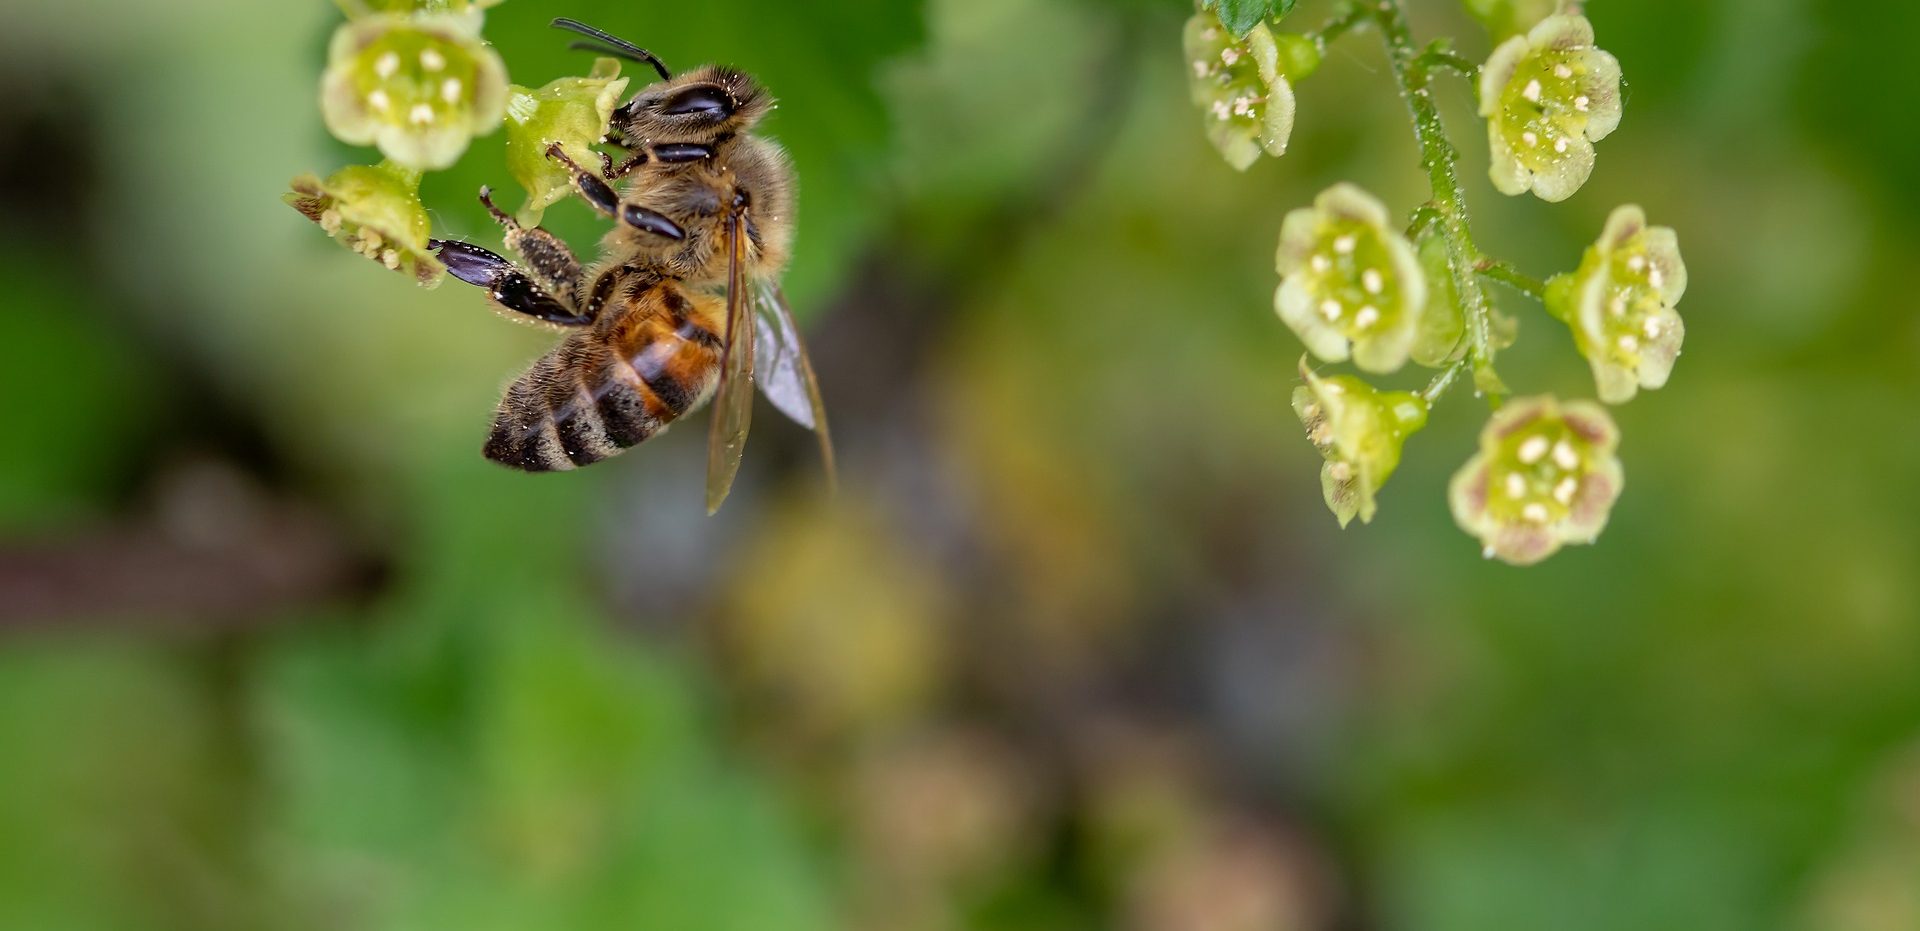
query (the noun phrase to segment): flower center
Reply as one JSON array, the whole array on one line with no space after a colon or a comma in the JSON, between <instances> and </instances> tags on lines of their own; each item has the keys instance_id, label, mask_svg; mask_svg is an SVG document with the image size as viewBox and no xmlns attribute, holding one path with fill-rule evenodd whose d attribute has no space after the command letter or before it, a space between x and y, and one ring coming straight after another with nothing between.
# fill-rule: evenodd
<instances>
[{"instance_id":1,"label":"flower center","mask_svg":"<svg viewBox=\"0 0 1920 931\"><path fill-rule=\"evenodd\" d=\"M1585 441L1562 424L1543 424L1524 431L1506 440L1489 473L1488 505L1491 512L1500 519L1544 525L1566 519L1579 495L1585 479Z\"/></svg>"},{"instance_id":2,"label":"flower center","mask_svg":"<svg viewBox=\"0 0 1920 931\"><path fill-rule=\"evenodd\" d=\"M1503 134L1525 162L1536 169L1569 151L1588 124L1593 99L1584 87L1589 72L1583 50L1547 50L1535 52L1524 60L1502 94L1499 119Z\"/></svg>"},{"instance_id":3,"label":"flower center","mask_svg":"<svg viewBox=\"0 0 1920 931\"><path fill-rule=\"evenodd\" d=\"M1357 221L1336 221L1326 224L1319 237L1320 248L1308 258L1307 289L1319 301L1314 310L1325 322L1339 327L1349 338L1357 339L1381 329L1399 306L1402 290L1390 274L1391 256L1378 231Z\"/></svg>"},{"instance_id":4,"label":"flower center","mask_svg":"<svg viewBox=\"0 0 1920 931\"><path fill-rule=\"evenodd\" d=\"M375 117L386 123L424 128L440 124L461 109L471 105L476 81L477 64L463 50L430 34L416 31L396 30L387 33L361 51L356 61L357 87Z\"/></svg>"}]
</instances>

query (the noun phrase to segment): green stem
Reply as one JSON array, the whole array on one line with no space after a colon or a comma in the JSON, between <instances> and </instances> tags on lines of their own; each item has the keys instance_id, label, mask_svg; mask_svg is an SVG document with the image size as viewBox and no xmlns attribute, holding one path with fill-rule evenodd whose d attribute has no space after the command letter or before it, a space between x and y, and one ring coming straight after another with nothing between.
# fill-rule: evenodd
<instances>
[{"instance_id":1,"label":"green stem","mask_svg":"<svg viewBox=\"0 0 1920 931\"><path fill-rule=\"evenodd\" d=\"M1440 214L1437 208L1430 205L1423 205L1415 210L1406 231L1407 238L1417 243L1440 219Z\"/></svg>"},{"instance_id":2,"label":"green stem","mask_svg":"<svg viewBox=\"0 0 1920 931\"><path fill-rule=\"evenodd\" d=\"M1438 215L1435 227L1447 244L1448 262L1466 323L1469 360L1475 372L1477 383L1485 390L1499 383L1492 369L1491 307L1474 269L1482 257L1471 236L1469 218L1457 173L1458 153L1448 139L1442 119L1431 93L1432 66L1423 63L1421 51L1416 47L1400 0L1380 0L1370 9L1386 43L1392 68L1410 112L1433 194L1432 207Z\"/></svg>"},{"instance_id":3,"label":"green stem","mask_svg":"<svg viewBox=\"0 0 1920 931\"><path fill-rule=\"evenodd\" d=\"M1444 70L1451 71L1466 79L1470 84L1477 85L1479 80L1479 65L1454 52L1441 47L1436 43L1431 45L1416 60L1416 65L1430 72Z\"/></svg>"},{"instance_id":4,"label":"green stem","mask_svg":"<svg viewBox=\"0 0 1920 931\"><path fill-rule=\"evenodd\" d=\"M1426 388L1421 391L1419 395L1430 408L1450 387L1453 383L1471 367L1471 359L1463 358L1452 363L1435 375Z\"/></svg>"},{"instance_id":5,"label":"green stem","mask_svg":"<svg viewBox=\"0 0 1920 931\"><path fill-rule=\"evenodd\" d=\"M1476 263L1475 270L1482 277L1505 285L1543 303L1545 302L1546 282L1524 273L1505 261L1484 257Z\"/></svg>"},{"instance_id":6,"label":"green stem","mask_svg":"<svg viewBox=\"0 0 1920 931\"><path fill-rule=\"evenodd\" d=\"M1309 39L1314 45L1316 50L1324 55L1329 44L1354 28L1371 20L1373 16L1371 12L1358 6L1347 4L1343 4L1335 10L1333 17L1318 29L1305 34L1305 38Z\"/></svg>"}]
</instances>

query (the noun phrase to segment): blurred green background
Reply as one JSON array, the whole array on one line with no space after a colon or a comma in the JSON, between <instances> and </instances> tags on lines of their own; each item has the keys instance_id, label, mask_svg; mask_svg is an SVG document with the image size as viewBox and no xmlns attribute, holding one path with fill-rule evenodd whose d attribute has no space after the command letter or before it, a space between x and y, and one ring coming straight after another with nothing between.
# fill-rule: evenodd
<instances>
[{"instance_id":1,"label":"blurred green background","mask_svg":"<svg viewBox=\"0 0 1920 931\"><path fill-rule=\"evenodd\" d=\"M1920 320L1912 282L1920 188L1913 3L1804 0L1595 0L1587 11L1632 83L1625 119L1585 190L1559 207L1492 193L1466 87L1444 90L1483 244L1539 275L1569 268L1618 202L1677 228L1691 269L1688 350L1670 386L1618 410L1629 486L1603 539L1524 572L1484 561L1446 513L1445 479L1469 454L1485 408L1457 394L1413 442L1372 526L1341 533L1318 499L1317 457L1287 406L1300 346L1269 311L1279 218L1335 180L1355 179L1403 210L1425 199L1410 131L1372 35L1350 36L1304 86L1291 154L1238 176L1206 145L1181 72L1181 0L508 0L486 30L522 84L585 70L545 20L570 15L648 44L676 66L717 59L755 70L783 100L767 129L796 155L803 218L789 291L808 330L841 443L844 492L824 501L808 438L763 410L736 496L716 520L702 516L700 424L582 474L510 475L477 455L499 389L553 338L499 319L458 282L428 293L340 249L278 200L290 177L368 158L324 135L314 93L336 9L323 2L28 0L0 7L0 388L10 421L0 433L0 929L924 929L1206 931L1273 929L1920 929ZM1516 303L1523 334L1502 368L1520 390L1590 394L1589 375L1559 323ZM425 189L439 232L497 243L472 191L508 182L496 135ZM1483 57L1487 38L1448 0L1409 0L1416 30ZM551 226L585 247L598 223L576 202L550 212Z\"/></svg>"}]
</instances>

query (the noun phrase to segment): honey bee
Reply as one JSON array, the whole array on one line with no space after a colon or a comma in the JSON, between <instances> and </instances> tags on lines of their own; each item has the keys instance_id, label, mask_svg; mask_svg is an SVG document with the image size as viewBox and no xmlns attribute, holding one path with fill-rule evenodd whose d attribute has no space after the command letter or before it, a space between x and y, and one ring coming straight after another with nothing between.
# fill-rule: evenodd
<instances>
[{"instance_id":1,"label":"honey bee","mask_svg":"<svg viewBox=\"0 0 1920 931\"><path fill-rule=\"evenodd\" d=\"M558 18L552 25L592 38L573 46L650 65L661 76L614 110L604 141L625 154L619 162L605 154L596 170L575 163L556 143L545 154L568 168L575 192L616 226L602 240L602 258L585 267L564 242L540 227L525 228L494 205L486 187L479 196L524 266L470 243L437 239L430 243L455 278L486 289L488 301L510 313L567 331L567 337L507 388L482 451L488 459L529 472L568 470L603 460L662 432L673 422L711 401L706 498L709 514L717 511L733 485L748 432L756 382L778 410L816 433L830 483L833 475L832 447L817 380L777 281L791 254L795 176L784 149L751 131L775 104L767 90L743 72L711 64L676 76L657 57L639 46L572 20Z\"/></svg>"}]
</instances>

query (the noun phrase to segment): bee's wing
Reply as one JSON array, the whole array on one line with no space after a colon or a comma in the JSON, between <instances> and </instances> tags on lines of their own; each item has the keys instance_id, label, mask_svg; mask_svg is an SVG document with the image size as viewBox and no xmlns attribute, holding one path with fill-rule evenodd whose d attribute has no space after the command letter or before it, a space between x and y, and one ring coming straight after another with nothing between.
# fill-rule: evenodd
<instances>
[{"instance_id":1,"label":"bee's wing","mask_svg":"<svg viewBox=\"0 0 1920 931\"><path fill-rule=\"evenodd\" d=\"M707 505L709 514L715 514L728 495L739 467L751 419L754 369L754 315L749 309L751 299L744 278L744 239L741 216L734 216L726 223L725 236L728 252L727 319L720 381L712 405L709 438L707 485Z\"/></svg>"},{"instance_id":2,"label":"bee's wing","mask_svg":"<svg viewBox=\"0 0 1920 931\"><path fill-rule=\"evenodd\" d=\"M755 280L753 311L757 319L756 340L756 381L771 403L789 418L815 432L821 448L823 465L830 487L835 481L835 461L826 414L815 373L790 311L778 286L769 279Z\"/></svg>"}]
</instances>

